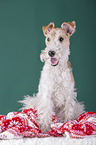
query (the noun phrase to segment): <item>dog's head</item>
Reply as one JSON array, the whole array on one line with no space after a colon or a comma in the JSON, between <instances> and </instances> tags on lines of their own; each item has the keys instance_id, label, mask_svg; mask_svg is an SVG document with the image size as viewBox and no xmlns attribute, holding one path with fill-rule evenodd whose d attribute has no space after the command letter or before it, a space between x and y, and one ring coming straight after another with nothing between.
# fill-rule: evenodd
<instances>
[{"instance_id":1,"label":"dog's head","mask_svg":"<svg viewBox=\"0 0 96 145\"><path fill-rule=\"evenodd\" d=\"M75 22L73 21L71 22L67 22L69 23L64 22L61 26L61 28L55 28L54 23L50 23L49 25L45 26L42 27L43 31L44 34L46 38L45 40L46 46L45 50L42 50L42 52L40 56L42 62L43 61L47 61L53 66L57 66L59 63L62 57L64 60L64 57L67 57L65 58L66 60L69 54L70 54L69 47L69 39L75 31Z\"/></svg>"}]
</instances>

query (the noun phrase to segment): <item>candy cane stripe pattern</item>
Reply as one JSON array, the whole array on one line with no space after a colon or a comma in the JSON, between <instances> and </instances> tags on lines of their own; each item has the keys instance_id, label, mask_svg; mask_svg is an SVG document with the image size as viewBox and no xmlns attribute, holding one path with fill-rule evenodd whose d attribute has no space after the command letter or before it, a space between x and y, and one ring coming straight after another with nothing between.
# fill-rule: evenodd
<instances>
[{"instance_id":1,"label":"candy cane stripe pattern","mask_svg":"<svg viewBox=\"0 0 96 145\"><path fill-rule=\"evenodd\" d=\"M92 112L87 112L80 115L77 120L70 121L63 123L58 123L58 119L56 115L54 113L52 118L53 124L51 124L51 128L53 128L47 132L43 133L36 121L37 115L37 111L34 106L34 108L27 109L22 111L23 112L11 112L6 115L8 116L2 115L0 115L0 139L11 139L27 137L47 137L51 136L58 137L65 137L78 138L82 138L92 136L96 136L96 113Z\"/></svg>"}]
</instances>

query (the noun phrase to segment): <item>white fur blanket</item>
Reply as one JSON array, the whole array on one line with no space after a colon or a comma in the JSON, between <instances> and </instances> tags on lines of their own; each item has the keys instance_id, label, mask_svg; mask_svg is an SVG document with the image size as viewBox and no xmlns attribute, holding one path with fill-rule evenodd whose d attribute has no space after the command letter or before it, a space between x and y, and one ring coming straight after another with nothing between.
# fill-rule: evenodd
<instances>
[{"instance_id":1,"label":"white fur blanket","mask_svg":"<svg viewBox=\"0 0 96 145\"><path fill-rule=\"evenodd\" d=\"M47 137L43 138L25 138L19 139L5 140L0 141L0 145L96 145L96 137L91 137L80 139L67 138L61 137Z\"/></svg>"},{"instance_id":2,"label":"white fur blanket","mask_svg":"<svg viewBox=\"0 0 96 145\"><path fill-rule=\"evenodd\" d=\"M39 126L36 122L37 115L37 111L35 108L32 108L24 110L21 112L12 112L7 114L7 116L3 115L0 115L0 139L15 139L27 137L33 138L34 137L48 137L52 136L57 137L61 137L81 138L93 136L96 136L96 113L92 112L87 112L80 115L77 120L65 122L66 123L58 123L58 119L57 119L56 115L53 115L52 122L53 120L53 124L51 126L52 129L45 133L42 133L42 130L40 130Z\"/></svg>"}]
</instances>

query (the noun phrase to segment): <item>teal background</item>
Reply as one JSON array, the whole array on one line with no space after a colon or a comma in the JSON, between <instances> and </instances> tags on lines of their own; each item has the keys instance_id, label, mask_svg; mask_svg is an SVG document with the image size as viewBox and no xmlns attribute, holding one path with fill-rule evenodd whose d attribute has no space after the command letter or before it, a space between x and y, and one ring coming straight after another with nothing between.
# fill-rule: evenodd
<instances>
[{"instance_id":1,"label":"teal background","mask_svg":"<svg viewBox=\"0 0 96 145\"><path fill-rule=\"evenodd\" d=\"M55 23L56 27L60 27L63 22L73 21L76 21L76 33L72 36L70 45L71 53L70 60L72 64L78 95L78 100L83 101L86 107L86 111L96 111L96 93L95 95L96 87L96 43L96 0L47 0L49 1L43 0L38 1L28 0L0 0L0 114L6 114L11 111L18 111L18 109L22 107L21 104L17 103L18 100L22 100L24 95L36 93L37 91L40 76L40 72L44 64L40 61L40 57L39 57L41 50L45 48L44 35L43 37L42 26L50 23L51 22Z\"/></svg>"}]
</instances>

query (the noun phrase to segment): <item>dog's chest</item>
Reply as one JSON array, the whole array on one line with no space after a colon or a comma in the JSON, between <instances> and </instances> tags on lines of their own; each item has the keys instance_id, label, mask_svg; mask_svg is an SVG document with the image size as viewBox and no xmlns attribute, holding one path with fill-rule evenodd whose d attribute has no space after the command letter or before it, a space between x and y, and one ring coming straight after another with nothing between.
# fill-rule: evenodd
<instances>
[{"instance_id":1,"label":"dog's chest","mask_svg":"<svg viewBox=\"0 0 96 145\"><path fill-rule=\"evenodd\" d=\"M56 94L59 94L60 96L60 93L63 94L61 93L67 90L68 92L68 89L70 86L72 82L70 69L67 67L66 68L60 67L51 67L51 68L45 65L41 74L40 85L40 86L44 88L41 89L45 89L45 88L51 93L49 94L54 93L56 97Z\"/></svg>"},{"instance_id":2,"label":"dog's chest","mask_svg":"<svg viewBox=\"0 0 96 145\"><path fill-rule=\"evenodd\" d=\"M63 86L64 87L65 86L66 88L68 84L72 82L70 69L68 68L64 69L52 70L53 71L49 73L51 74L50 77L51 82L52 81L55 88L59 85L59 88ZM61 85L61 86L60 87L60 85Z\"/></svg>"},{"instance_id":3,"label":"dog's chest","mask_svg":"<svg viewBox=\"0 0 96 145\"><path fill-rule=\"evenodd\" d=\"M73 84L71 77L70 69L68 68L67 68L64 70L65 69L59 70L53 73L53 75L51 79L53 85L51 89L53 90L51 90L52 92L52 99L54 104L58 106L64 105L64 101L65 101L67 96L70 92L69 93L70 89L70 88Z\"/></svg>"}]
</instances>

